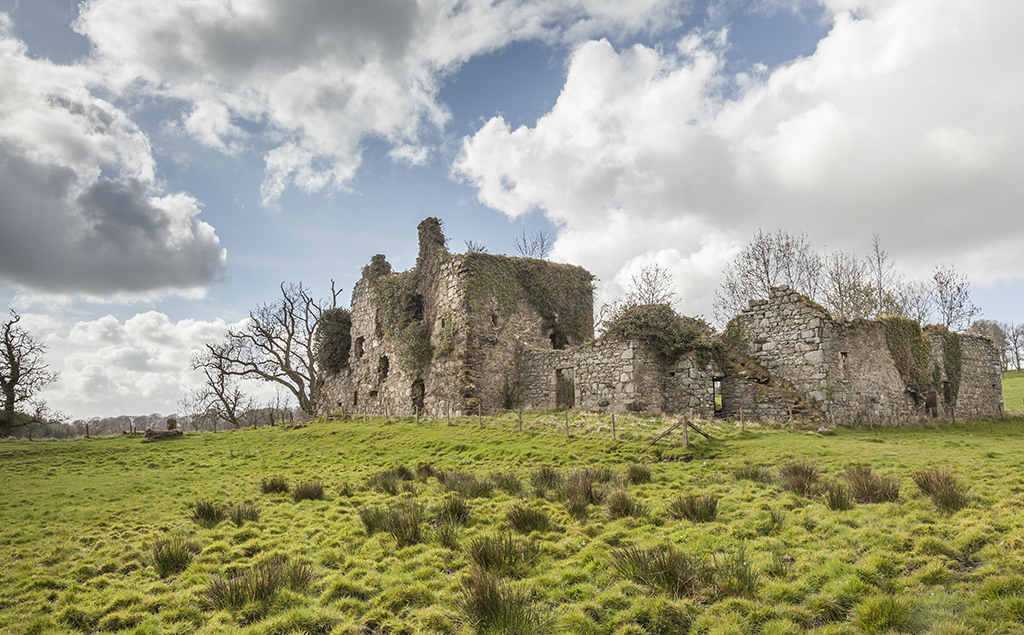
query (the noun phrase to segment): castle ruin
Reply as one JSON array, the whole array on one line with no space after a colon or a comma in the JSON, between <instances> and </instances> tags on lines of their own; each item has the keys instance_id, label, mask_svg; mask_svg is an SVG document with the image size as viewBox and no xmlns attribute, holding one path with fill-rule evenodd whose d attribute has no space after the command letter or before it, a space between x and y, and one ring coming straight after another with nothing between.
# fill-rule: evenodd
<instances>
[{"instance_id":1,"label":"castle ruin","mask_svg":"<svg viewBox=\"0 0 1024 635\"><path fill-rule=\"evenodd\" d=\"M563 407L616 412L691 413L698 416L780 420L795 416L839 423L863 422L890 425L930 417L985 417L1002 415L1002 398L998 354L988 338L953 333L900 318L869 320L832 320L827 311L786 287L776 288L768 299L756 300L730 323L714 356L695 349L670 360L636 339L594 338L592 275L580 267L534 259L477 253L449 254L438 220L430 217L419 225L419 253L415 269L394 273L383 255L375 256L352 291L350 347L347 368L328 374L316 399L321 414L339 411L395 415L459 416L515 409L546 410Z\"/></svg>"}]
</instances>

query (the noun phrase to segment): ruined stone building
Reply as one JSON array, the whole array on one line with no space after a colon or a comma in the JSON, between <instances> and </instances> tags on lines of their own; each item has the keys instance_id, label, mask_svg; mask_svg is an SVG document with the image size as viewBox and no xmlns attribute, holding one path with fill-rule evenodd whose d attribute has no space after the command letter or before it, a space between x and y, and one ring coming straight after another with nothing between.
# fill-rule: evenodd
<instances>
[{"instance_id":1,"label":"ruined stone building","mask_svg":"<svg viewBox=\"0 0 1024 635\"><path fill-rule=\"evenodd\" d=\"M642 341L594 337L592 275L580 267L532 259L477 253L449 254L438 220L430 218L419 225L419 253L415 269L394 273L384 256L376 255L353 290L351 310L351 348L346 369L328 375L318 396L319 410L401 415L455 416L513 409L544 410L570 406L588 410L680 413L779 420L794 415L848 422L896 423L928 416L990 416L1001 414L1002 402L998 355L987 338L949 333L901 319L836 321L823 309L787 288L775 289L769 299L756 301L732 321L714 356L695 350L667 359Z\"/></svg>"}]
</instances>

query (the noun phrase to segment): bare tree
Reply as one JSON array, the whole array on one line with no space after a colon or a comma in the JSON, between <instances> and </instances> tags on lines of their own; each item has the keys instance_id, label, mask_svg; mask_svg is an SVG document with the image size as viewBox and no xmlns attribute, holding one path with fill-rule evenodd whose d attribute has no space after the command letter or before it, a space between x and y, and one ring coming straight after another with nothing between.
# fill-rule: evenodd
<instances>
[{"instance_id":1,"label":"bare tree","mask_svg":"<svg viewBox=\"0 0 1024 635\"><path fill-rule=\"evenodd\" d=\"M642 267L641 271L631 277L631 285L625 297L628 304L633 305L656 304L667 304L671 306L675 304L675 284L668 270L655 263Z\"/></svg>"},{"instance_id":2,"label":"bare tree","mask_svg":"<svg viewBox=\"0 0 1024 635\"><path fill-rule=\"evenodd\" d=\"M466 253L486 253L487 249L486 245L473 240L465 240L466 249Z\"/></svg>"},{"instance_id":3,"label":"bare tree","mask_svg":"<svg viewBox=\"0 0 1024 635\"><path fill-rule=\"evenodd\" d=\"M773 287L787 285L813 299L817 296L821 269L821 259L810 247L805 234L793 236L782 230L768 235L759 230L752 240L724 270L725 281L715 295L713 307L716 320L723 324L747 307L751 299L768 298Z\"/></svg>"},{"instance_id":4,"label":"bare tree","mask_svg":"<svg viewBox=\"0 0 1024 635\"><path fill-rule=\"evenodd\" d=\"M8 436L18 427L43 421L54 416L48 409L44 401L38 398L38 393L59 378L59 373L50 371L44 358L47 347L19 325L21 317L16 311L10 310L11 318L2 324L2 342L0 346L0 391L3 401L3 410L0 414L0 436ZM18 409L26 417L18 417Z\"/></svg>"},{"instance_id":5,"label":"bare tree","mask_svg":"<svg viewBox=\"0 0 1024 635\"><path fill-rule=\"evenodd\" d=\"M999 353L1001 368L1004 371L1008 370L1011 361L1009 347L1005 332L1003 325L998 322L991 320L981 319L973 322L967 332L971 334L984 336L989 338Z\"/></svg>"},{"instance_id":6,"label":"bare tree","mask_svg":"<svg viewBox=\"0 0 1024 635\"><path fill-rule=\"evenodd\" d=\"M965 274L957 274L954 263L948 266L941 264L936 267L932 277L934 288L936 311L939 319L939 323L954 331L960 331L967 327L982 311L970 301L970 284Z\"/></svg>"},{"instance_id":7,"label":"bare tree","mask_svg":"<svg viewBox=\"0 0 1024 635\"><path fill-rule=\"evenodd\" d=\"M547 259L550 254L553 247L554 241L552 237L547 231L541 230L534 231L528 237L524 228L521 236L514 238L513 244L518 254L523 257L542 259Z\"/></svg>"},{"instance_id":8,"label":"bare tree","mask_svg":"<svg viewBox=\"0 0 1024 635\"><path fill-rule=\"evenodd\" d=\"M903 283L900 294L901 313L897 313L923 324L929 321L935 309L935 296L932 285L922 280L911 280Z\"/></svg>"},{"instance_id":9,"label":"bare tree","mask_svg":"<svg viewBox=\"0 0 1024 635\"><path fill-rule=\"evenodd\" d=\"M226 423L237 430L243 427L244 421L255 406L255 399L243 391L238 380L238 376L230 371L228 367L230 355L219 355L214 353L218 345L209 345L204 353L193 356L191 365L193 370L202 370L204 375L204 385L193 392L193 399L196 403L196 408Z\"/></svg>"},{"instance_id":10,"label":"bare tree","mask_svg":"<svg viewBox=\"0 0 1024 635\"><path fill-rule=\"evenodd\" d=\"M905 307L901 297L902 278L886 251L882 249L879 236L874 233L871 251L866 260L866 270L873 298L873 304L871 315L875 317L886 315L905 315Z\"/></svg>"},{"instance_id":11,"label":"bare tree","mask_svg":"<svg viewBox=\"0 0 1024 635\"><path fill-rule=\"evenodd\" d=\"M259 306L249 314L249 318L241 328L229 329L223 341L206 345L209 362L216 371L226 375L277 383L293 393L303 413L313 415L315 408L314 398L322 380L316 360L316 342L317 326L324 311L337 308L337 299L341 292L332 282L332 294L328 301L314 299L302 283L280 286L282 296L275 302Z\"/></svg>"},{"instance_id":12,"label":"bare tree","mask_svg":"<svg viewBox=\"0 0 1024 635\"><path fill-rule=\"evenodd\" d=\"M870 266L868 262L860 259L855 253L839 251L826 251L822 259L820 294L821 303L834 318L843 319L865 318L872 315L875 305L875 296L870 275Z\"/></svg>"},{"instance_id":13,"label":"bare tree","mask_svg":"<svg viewBox=\"0 0 1024 635\"><path fill-rule=\"evenodd\" d=\"M603 304L597 311L595 318L595 326L596 330L602 330L606 324L617 317L625 310L635 306L651 304L666 304L674 308L676 291L674 282L668 270L655 263L641 267L640 273L631 276L631 284L623 296L611 302Z\"/></svg>"},{"instance_id":14,"label":"bare tree","mask_svg":"<svg viewBox=\"0 0 1024 635\"><path fill-rule=\"evenodd\" d=\"M1004 332L1008 345L1007 347L1015 368L1018 372L1022 370L1022 356L1024 356L1024 324L1020 324L1009 322L1004 325Z\"/></svg>"}]
</instances>

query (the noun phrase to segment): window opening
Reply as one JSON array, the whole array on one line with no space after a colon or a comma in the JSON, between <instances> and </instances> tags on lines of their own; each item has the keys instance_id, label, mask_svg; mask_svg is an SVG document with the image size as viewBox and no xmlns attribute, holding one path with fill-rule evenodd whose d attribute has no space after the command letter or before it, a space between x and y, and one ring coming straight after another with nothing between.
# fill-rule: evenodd
<instances>
[{"instance_id":1,"label":"window opening","mask_svg":"<svg viewBox=\"0 0 1024 635\"><path fill-rule=\"evenodd\" d=\"M722 378L713 378L714 410L717 413L721 413L724 409L724 405L722 391Z\"/></svg>"},{"instance_id":2,"label":"window opening","mask_svg":"<svg viewBox=\"0 0 1024 635\"><path fill-rule=\"evenodd\" d=\"M841 352L840 355L841 377L844 380L851 380L851 373L849 359L847 352Z\"/></svg>"},{"instance_id":3,"label":"window opening","mask_svg":"<svg viewBox=\"0 0 1024 635\"><path fill-rule=\"evenodd\" d=\"M355 358L360 360L364 353L364 337L358 337L355 342Z\"/></svg>"},{"instance_id":4,"label":"window opening","mask_svg":"<svg viewBox=\"0 0 1024 635\"><path fill-rule=\"evenodd\" d=\"M379 381L385 381L388 375L389 371L389 361L387 356L381 356L378 365L378 375Z\"/></svg>"}]
</instances>

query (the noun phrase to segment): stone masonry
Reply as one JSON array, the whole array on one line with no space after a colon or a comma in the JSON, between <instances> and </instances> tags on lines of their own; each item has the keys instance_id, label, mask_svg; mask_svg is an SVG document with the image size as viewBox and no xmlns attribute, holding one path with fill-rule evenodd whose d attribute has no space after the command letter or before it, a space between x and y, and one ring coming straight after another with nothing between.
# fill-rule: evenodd
<instances>
[{"instance_id":1,"label":"stone masonry","mask_svg":"<svg viewBox=\"0 0 1024 635\"><path fill-rule=\"evenodd\" d=\"M928 348L928 390L912 389L897 368L888 345L885 320L833 320L826 310L785 286L773 289L768 299L753 300L727 330L733 348L723 359L702 360L692 353L670 366L640 342L593 339L591 275L579 267L503 256L448 253L436 218L420 224L420 254L415 271L385 274L389 281L404 280L409 284L410 324L400 335L387 325L372 279L365 274L353 289L350 367L327 378L317 398L320 413L340 411L401 416L416 412L433 416L489 413L510 408L544 410L567 406L608 412L661 412L780 421L795 415L834 422L892 425L928 417L980 417L1001 415L1002 401L998 354L988 338L960 334L959 391L951 395L956 382L947 377L943 331L928 326L924 332ZM534 280L578 280L569 297L536 290ZM406 348L419 337L429 350L417 364L409 364ZM532 279L507 275L507 271L529 271ZM390 272L382 255L374 261ZM571 315L586 317L570 325Z\"/></svg>"}]
</instances>

